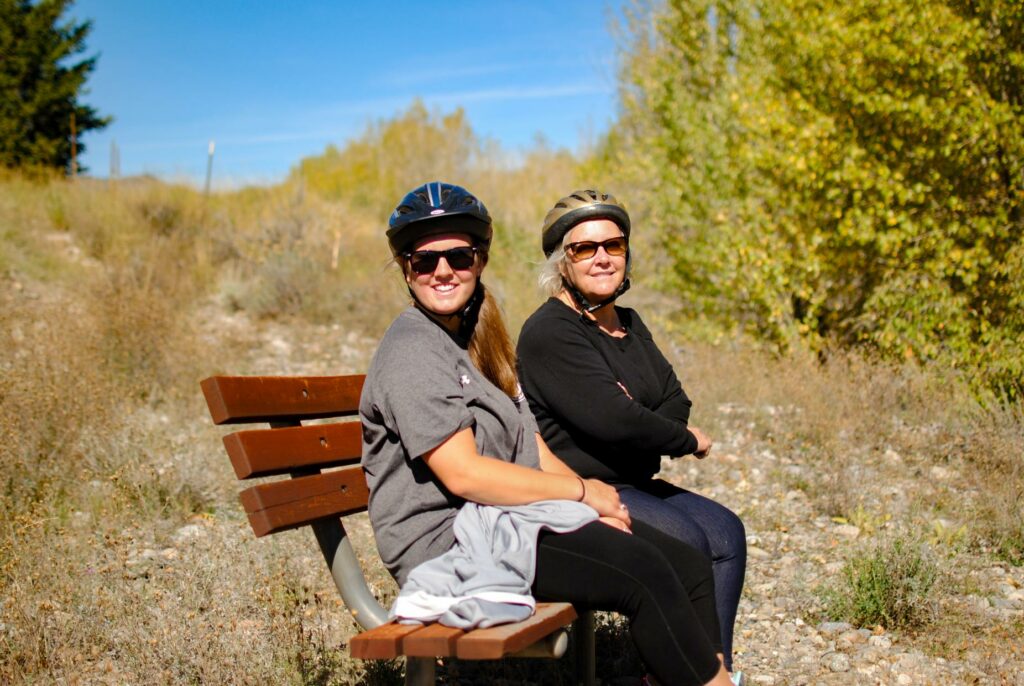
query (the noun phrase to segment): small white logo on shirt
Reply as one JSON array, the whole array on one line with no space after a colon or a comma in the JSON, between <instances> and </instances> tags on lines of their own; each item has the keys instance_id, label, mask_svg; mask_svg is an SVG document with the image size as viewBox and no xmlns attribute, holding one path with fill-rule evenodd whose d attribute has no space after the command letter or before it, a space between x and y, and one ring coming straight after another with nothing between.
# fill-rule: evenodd
<instances>
[{"instance_id":1,"label":"small white logo on shirt","mask_svg":"<svg viewBox=\"0 0 1024 686\"><path fill-rule=\"evenodd\" d=\"M463 387L469 385L471 381L470 377L466 374L462 374L460 377L460 382Z\"/></svg>"}]
</instances>

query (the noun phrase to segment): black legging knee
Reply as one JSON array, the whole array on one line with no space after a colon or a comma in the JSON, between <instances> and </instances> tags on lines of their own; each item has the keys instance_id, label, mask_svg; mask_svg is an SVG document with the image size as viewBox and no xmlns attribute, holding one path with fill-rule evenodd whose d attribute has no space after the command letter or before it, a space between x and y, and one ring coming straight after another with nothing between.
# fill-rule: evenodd
<instances>
[{"instance_id":1,"label":"black legging knee","mask_svg":"<svg viewBox=\"0 0 1024 686\"><path fill-rule=\"evenodd\" d=\"M721 651L720 633L715 607L714 588L710 561L695 549L640 522L633 522L633 536L596 522L568 534L542 533L538 541L536 575L533 590L537 598L572 602L583 608L616 611L629 618L631 634L639 652L647 667L662 684L707 684L719 670L719 663L716 653Z\"/></svg>"}]
</instances>

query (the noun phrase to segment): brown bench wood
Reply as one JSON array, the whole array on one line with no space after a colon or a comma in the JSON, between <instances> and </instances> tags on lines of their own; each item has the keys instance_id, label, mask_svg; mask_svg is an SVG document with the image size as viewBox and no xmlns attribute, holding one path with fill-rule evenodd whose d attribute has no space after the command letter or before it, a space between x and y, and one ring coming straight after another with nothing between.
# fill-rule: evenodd
<instances>
[{"instance_id":1,"label":"brown bench wood","mask_svg":"<svg viewBox=\"0 0 1024 686\"><path fill-rule=\"evenodd\" d=\"M224 437L224 443L238 479L276 475L312 467L324 468L359 462L361 446L361 425L357 422L340 422L331 424L263 430L250 430L237 432Z\"/></svg>"},{"instance_id":2,"label":"brown bench wood","mask_svg":"<svg viewBox=\"0 0 1024 686\"><path fill-rule=\"evenodd\" d=\"M570 603L538 603L535 615L521 622L467 632L440 624L420 625L406 625L391 623L362 633L350 641L350 650L353 657L368 659L392 659L403 655L421 657L457 657L461 659L497 659L522 650L576 619L577 615Z\"/></svg>"},{"instance_id":3,"label":"brown bench wood","mask_svg":"<svg viewBox=\"0 0 1024 686\"><path fill-rule=\"evenodd\" d=\"M558 657L565 651L565 626L573 622L576 641L577 683L594 684L593 617L589 611L578 615L570 603L538 603L536 614L522 622L467 632L438 624L404 625L386 621L386 612L373 597L344 529L343 517L366 510L369 493L362 470L357 463L361 456L361 426L357 420L302 426L302 421L351 417L357 413L364 375L317 377L250 377L216 376L202 380L201 386L215 425L267 422L272 428L239 431L224 436L224 445L238 479L288 475L292 478L261 483L241 491L240 499L256 537L309 525L313 529L343 600L364 631L350 640L350 654L360 659L407 659L406 684L433 684L433 664L436 657L456 657L460 659L496 659L512 656Z\"/></svg>"}]
</instances>

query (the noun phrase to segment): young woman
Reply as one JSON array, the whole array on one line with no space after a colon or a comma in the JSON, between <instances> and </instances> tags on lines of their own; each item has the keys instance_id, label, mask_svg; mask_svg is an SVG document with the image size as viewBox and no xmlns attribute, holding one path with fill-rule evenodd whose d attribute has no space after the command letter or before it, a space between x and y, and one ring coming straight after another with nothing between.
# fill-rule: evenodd
<instances>
[{"instance_id":1,"label":"young woman","mask_svg":"<svg viewBox=\"0 0 1024 686\"><path fill-rule=\"evenodd\" d=\"M446 553L455 542L451 522L466 501L495 505L517 505L559 499L582 501L594 508L600 519L569 533L542 532L538 537L533 593L538 599L574 602L584 609L615 610L627 616L638 651L656 680L663 684L731 684L722 664L710 564L699 552L643 524L633 524L615 489L599 480L580 478L546 447L518 387L513 349L496 306L481 282L492 234L491 220L483 204L460 186L433 182L409 192L392 214L388 234L391 250L401 268L414 303L388 328L367 374L359 411L364 427L363 465L370 488L369 513L382 559L401 585L415 566Z\"/></svg>"},{"instance_id":2,"label":"young woman","mask_svg":"<svg viewBox=\"0 0 1024 686\"><path fill-rule=\"evenodd\" d=\"M560 199L546 216L542 232L542 247L547 258L540 281L551 297L527 320L520 335L518 350L521 382L544 439L574 472L615 485L635 524L643 522L698 549L712 559L718 615L727 669L731 669L732 633L745 572L746 549L744 525L734 513L710 499L655 478L662 455L706 457L712 447L710 437L688 423L691 404L672 369L635 311L615 306L616 299L628 288L630 216L612 195L585 189Z\"/></svg>"}]
</instances>

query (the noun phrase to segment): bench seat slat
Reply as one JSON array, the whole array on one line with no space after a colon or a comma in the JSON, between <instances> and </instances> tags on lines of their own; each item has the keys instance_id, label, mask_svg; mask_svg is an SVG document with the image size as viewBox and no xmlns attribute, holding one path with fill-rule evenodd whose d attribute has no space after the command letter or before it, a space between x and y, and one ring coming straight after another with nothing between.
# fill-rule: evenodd
<instances>
[{"instance_id":1,"label":"bench seat slat","mask_svg":"<svg viewBox=\"0 0 1024 686\"><path fill-rule=\"evenodd\" d=\"M538 603L535 614L522 622L502 625L470 632L458 639L456 656L461 659L481 660L486 659L498 659L507 654L518 652L572 621L578 616L571 603Z\"/></svg>"},{"instance_id":2,"label":"bench seat slat","mask_svg":"<svg viewBox=\"0 0 1024 686\"><path fill-rule=\"evenodd\" d=\"M240 498L254 532L258 537L308 524L319 519L356 513L366 510L369 493L361 468L354 466L322 474L290 479L254 486L240 493Z\"/></svg>"},{"instance_id":3,"label":"bench seat slat","mask_svg":"<svg viewBox=\"0 0 1024 686\"><path fill-rule=\"evenodd\" d=\"M404 655L414 657L444 657L456 655L456 641L466 633L462 630L437 623L433 623L424 626L421 630L405 636L402 642L401 648Z\"/></svg>"},{"instance_id":4,"label":"bench seat slat","mask_svg":"<svg viewBox=\"0 0 1024 686\"><path fill-rule=\"evenodd\" d=\"M536 611L532 617L520 622L466 632L439 624L417 625L404 625L393 622L362 633L350 640L350 652L353 657L363 659L391 659L403 655L414 657L457 657L461 659L498 659L526 648L576 619L577 613L570 603L538 603Z\"/></svg>"},{"instance_id":5,"label":"bench seat slat","mask_svg":"<svg viewBox=\"0 0 1024 686\"><path fill-rule=\"evenodd\" d=\"M402 655L402 645L404 637L423 628L421 625L405 625L392 622L364 632L352 638L349 645L352 657L362 659L393 659Z\"/></svg>"},{"instance_id":6,"label":"bench seat slat","mask_svg":"<svg viewBox=\"0 0 1024 686\"><path fill-rule=\"evenodd\" d=\"M357 462L361 456L361 423L348 421L336 423L299 427L240 431L225 436L223 440L237 477L241 479L280 474L303 468L314 467L324 468Z\"/></svg>"},{"instance_id":7,"label":"bench seat slat","mask_svg":"<svg viewBox=\"0 0 1024 686\"><path fill-rule=\"evenodd\" d=\"M352 415L357 412L360 395L365 375L316 377L273 377L253 376L249 377L213 376L202 381L201 386L215 424L299 421L309 419Z\"/></svg>"}]
</instances>

